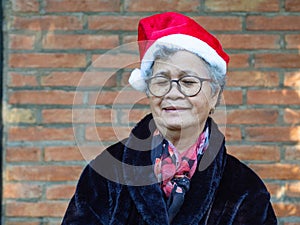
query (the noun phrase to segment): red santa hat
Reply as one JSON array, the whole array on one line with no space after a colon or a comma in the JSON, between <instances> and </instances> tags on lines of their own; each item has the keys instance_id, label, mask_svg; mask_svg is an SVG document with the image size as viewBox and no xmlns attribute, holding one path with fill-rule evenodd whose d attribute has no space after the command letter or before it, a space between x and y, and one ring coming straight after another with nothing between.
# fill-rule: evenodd
<instances>
[{"instance_id":1,"label":"red santa hat","mask_svg":"<svg viewBox=\"0 0 300 225\"><path fill-rule=\"evenodd\" d=\"M162 45L171 46L192 52L202 58L212 66L218 68L225 76L229 60L229 56L224 51L219 41L211 34L196 22L187 16L173 12L165 12L167 13L157 14L141 19L138 28L138 40L141 64L141 69L134 69L130 75L129 82L136 90L145 91L146 89L146 85L145 81L147 78L145 71L153 65L155 51Z\"/></svg>"}]
</instances>

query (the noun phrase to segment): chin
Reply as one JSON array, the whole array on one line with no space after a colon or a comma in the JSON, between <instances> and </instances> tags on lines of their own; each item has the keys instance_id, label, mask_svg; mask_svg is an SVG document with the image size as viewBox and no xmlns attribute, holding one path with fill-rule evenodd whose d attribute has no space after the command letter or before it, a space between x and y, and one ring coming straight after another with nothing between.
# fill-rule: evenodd
<instances>
[{"instance_id":1,"label":"chin","mask_svg":"<svg viewBox=\"0 0 300 225\"><path fill-rule=\"evenodd\" d=\"M176 118L167 118L169 119L165 119L164 118L163 123L166 129L171 130L179 130L189 127L193 126L193 124L186 120L182 119L183 120Z\"/></svg>"},{"instance_id":2,"label":"chin","mask_svg":"<svg viewBox=\"0 0 300 225\"><path fill-rule=\"evenodd\" d=\"M155 120L155 122L158 128L160 128L161 131L166 130L164 131L170 130L174 131L176 130L180 131L181 130L183 126L182 121L172 119L168 118L167 119L162 117L156 117Z\"/></svg>"},{"instance_id":3,"label":"chin","mask_svg":"<svg viewBox=\"0 0 300 225\"><path fill-rule=\"evenodd\" d=\"M166 123L165 125L164 123L165 129L169 130L174 131L178 130L179 131L183 129L183 126L180 124L171 123L170 125L170 123Z\"/></svg>"}]
</instances>

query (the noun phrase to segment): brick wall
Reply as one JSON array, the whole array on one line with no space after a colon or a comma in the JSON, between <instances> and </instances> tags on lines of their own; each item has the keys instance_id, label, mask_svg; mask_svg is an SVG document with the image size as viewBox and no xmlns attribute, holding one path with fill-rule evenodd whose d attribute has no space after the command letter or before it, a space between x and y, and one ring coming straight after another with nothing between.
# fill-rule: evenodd
<instances>
[{"instance_id":1,"label":"brick wall","mask_svg":"<svg viewBox=\"0 0 300 225\"><path fill-rule=\"evenodd\" d=\"M130 52L122 52L117 56L106 51L135 40L138 18L163 10L183 12L191 16L218 37L231 57L229 67L227 88L224 94L226 105L228 150L251 166L265 181L272 196L273 205L282 225L300 225L300 54L300 0L294 0L155 0L149 1L133 0L8 0L2 2L5 16L4 29L3 108L4 123L3 174L3 203L2 222L6 225L46 225L59 224L80 173L87 160L93 158L107 145L127 135L130 127L148 112L147 101L144 95L127 88L127 80L130 70L136 66L138 56ZM100 136L103 146L99 146L97 132ZM77 146L78 141L84 146L84 151ZM93 117L93 105L97 106ZM72 126L72 109L74 118Z\"/></svg>"}]
</instances>

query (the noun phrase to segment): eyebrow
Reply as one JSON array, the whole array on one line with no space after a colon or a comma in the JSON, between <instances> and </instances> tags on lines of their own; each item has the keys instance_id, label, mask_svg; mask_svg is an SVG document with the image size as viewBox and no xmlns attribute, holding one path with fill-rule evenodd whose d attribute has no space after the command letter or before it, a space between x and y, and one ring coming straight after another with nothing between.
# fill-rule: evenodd
<instances>
[{"instance_id":1,"label":"eyebrow","mask_svg":"<svg viewBox=\"0 0 300 225\"><path fill-rule=\"evenodd\" d=\"M181 70L179 74L178 72L179 77L181 77L187 75L199 76L199 74L193 71L189 70L183 70L182 72ZM162 75L165 76L170 76L170 72L168 71L159 71L156 73L152 75L155 76Z\"/></svg>"},{"instance_id":2,"label":"eyebrow","mask_svg":"<svg viewBox=\"0 0 300 225\"><path fill-rule=\"evenodd\" d=\"M193 71L187 70L183 70L185 71L181 71L183 75L190 75L199 76L199 74Z\"/></svg>"},{"instance_id":3,"label":"eyebrow","mask_svg":"<svg viewBox=\"0 0 300 225\"><path fill-rule=\"evenodd\" d=\"M157 73L153 74L153 76L157 76L161 75L165 76L169 76L170 72L164 71L158 71Z\"/></svg>"}]
</instances>

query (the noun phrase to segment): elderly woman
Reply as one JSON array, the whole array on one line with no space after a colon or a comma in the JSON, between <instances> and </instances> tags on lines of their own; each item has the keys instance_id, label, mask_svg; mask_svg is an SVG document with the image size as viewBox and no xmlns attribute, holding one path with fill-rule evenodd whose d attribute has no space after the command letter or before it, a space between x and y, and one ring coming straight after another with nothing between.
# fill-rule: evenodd
<instances>
[{"instance_id":1,"label":"elderly woman","mask_svg":"<svg viewBox=\"0 0 300 225\"><path fill-rule=\"evenodd\" d=\"M261 179L249 168L232 156L226 153L224 136L210 117L219 101L225 82L225 77L229 57L223 50L218 40L193 20L181 14L168 12L147 17L140 21L138 32L141 67L132 72L129 82L135 89L146 92L150 103L151 114L142 119L133 129L129 138L111 146L88 165L83 172L77 186L76 192L71 200L62 223L68 225L127 224L131 225L140 224L158 225L177 224L183 225L194 224L227 225L232 224L249 225L278 224L270 202L270 196Z\"/></svg>"}]
</instances>

